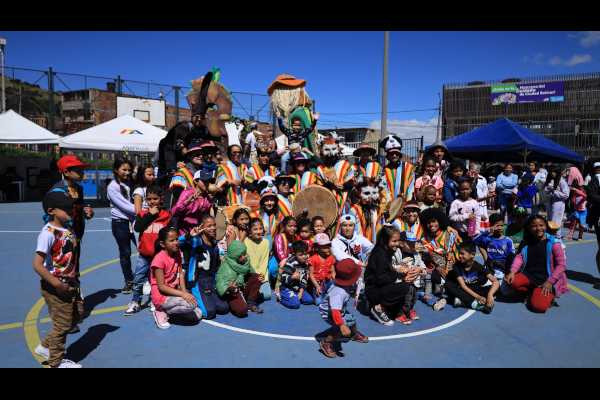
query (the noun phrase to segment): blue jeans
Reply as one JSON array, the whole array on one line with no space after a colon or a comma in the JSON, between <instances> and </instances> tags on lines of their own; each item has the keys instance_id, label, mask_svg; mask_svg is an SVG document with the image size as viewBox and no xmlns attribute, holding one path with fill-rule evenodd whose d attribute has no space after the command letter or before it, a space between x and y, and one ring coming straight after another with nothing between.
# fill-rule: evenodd
<instances>
[{"instance_id":1,"label":"blue jeans","mask_svg":"<svg viewBox=\"0 0 600 400\"><path fill-rule=\"evenodd\" d=\"M513 200L512 194L499 194L498 197L498 204L500 207L500 211L503 217L505 217L508 213L508 223L512 223L512 213L514 198Z\"/></svg>"},{"instance_id":2,"label":"blue jeans","mask_svg":"<svg viewBox=\"0 0 600 400\"><path fill-rule=\"evenodd\" d=\"M135 238L129 227L129 221L124 219L112 219L112 223L111 226L113 235L118 243L120 263L125 282L133 282L134 278L132 270L131 259L131 242L135 243Z\"/></svg>"},{"instance_id":3,"label":"blue jeans","mask_svg":"<svg viewBox=\"0 0 600 400\"><path fill-rule=\"evenodd\" d=\"M143 286L146 281L150 279L150 269L151 265L152 257L148 257L138 254L136 267L133 280L133 294L132 301L140 302L143 297Z\"/></svg>"},{"instance_id":4,"label":"blue jeans","mask_svg":"<svg viewBox=\"0 0 600 400\"><path fill-rule=\"evenodd\" d=\"M293 290L293 289L282 286L280 286L281 304L288 308L295 309L299 308L301 304L307 305L311 305L314 301L311 295L304 289L301 299L297 296L299 292Z\"/></svg>"},{"instance_id":5,"label":"blue jeans","mask_svg":"<svg viewBox=\"0 0 600 400\"><path fill-rule=\"evenodd\" d=\"M281 160L281 170L283 174L287 174L287 164L289 163L290 159L290 154L288 150L282 157ZM304 155L304 157L308 158L308 155L303 152L300 153Z\"/></svg>"},{"instance_id":6,"label":"blue jeans","mask_svg":"<svg viewBox=\"0 0 600 400\"><path fill-rule=\"evenodd\" d=\"M318 297L316 294L316 288L313 289L314 304L319 306L322 302L325 296L325 294L329 288L333 283L333 279L325 279L322 283L322 287L321 292ZM322 282L317 282L320 283Z\"/></svg>"}]
</instances>

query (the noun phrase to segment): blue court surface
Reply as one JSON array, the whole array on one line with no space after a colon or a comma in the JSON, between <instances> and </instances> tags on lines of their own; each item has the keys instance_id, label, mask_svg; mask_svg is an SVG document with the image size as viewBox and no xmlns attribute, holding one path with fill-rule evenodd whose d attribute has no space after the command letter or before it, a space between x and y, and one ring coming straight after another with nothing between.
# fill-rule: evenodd
<instances>
[{"instance_id":1,"label":"blue court surface","mask_svg":"<svg viewBox=\"0 0 600 400\"><path fill-rule=\"evenodd\" d=\"M523 303L497 301L492 313L488 315L463 308L453 308L450 304L437 313L418 301L416 308L420 319L409 325L382 326L371 318L361 297L356 310L351 307L350 312L356 317L359 330L371 340L365 344L341 339L335 346L339 356L330 360L321 353L317 339L327 335L329 326L321 319L316 306L302 306L297 310L289 310L272 299L261 304L264 314L251 314L241 320L229 314L194 324L172 315L170 329L158 330L147 308L132 316L123 316L132 295L120 294L124 283L118 259L118 248L111 231L109 206L90 199L96 216L87 223L81 258L81 279L86 313L79 332L69 335L67 341L67 358L82 364L84 368L145 367L484 367L600 367L600 345L597 338L600 331L600 292L592 287L598 276L595 261L597 242L594 234L585 233L583 242L568 241L566 250L568 279L571 292L562 296L545 315L529 312ZM48 364L33 351L53 326L39 290L39 277L32 268L38 234L43 225L41 204L37 202L0 204L0 238L3 260L0 288L3 298L0 316L0 367L44 368ZM132 256L134 269L136 257Z\"/></svg>"}]
</instances>

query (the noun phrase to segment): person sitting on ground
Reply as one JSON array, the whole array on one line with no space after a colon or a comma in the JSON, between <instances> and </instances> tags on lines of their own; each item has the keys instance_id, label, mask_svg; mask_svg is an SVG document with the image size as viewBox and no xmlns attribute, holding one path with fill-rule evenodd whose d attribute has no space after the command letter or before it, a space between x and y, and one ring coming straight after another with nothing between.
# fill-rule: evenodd
<instances>
[{"instance_id":1,"label":"person sitting on ground","mask_svg":"<svg viewBox=\"0 0 600 400\"><path fill-rule=\"evenodd\" d=\"M281 304L288 308L295 309L299 308L301 304L308 305L313 304L314 300L310 293L306 290L308 282L308 262L309 258L308 247L305 242L298 240L292 243L291 250L292 254L287 259L282 271L280 290Z\"/></svg>"},{"instance_id":2,"label":"person sitting on ground","mask_svg":"<svg viewBox=\"0 0 600 400\"><path fill-rule=\"evenodd\" d=\"M419 239L414 236L411 231L404 231L400 233L400 239L398 248L392 258L392 266L399 274L398 282L403 280L407 282L409 289L404 300L404 302L395 320L395 321L405 325L410 325L412 320L418 320L419 317L414 309L418 296L417 293L417 285L420 285L419 275L421 275L421 270L426 268L419 254L415 249L415 244Z\"/></svg>"}]
</instances>

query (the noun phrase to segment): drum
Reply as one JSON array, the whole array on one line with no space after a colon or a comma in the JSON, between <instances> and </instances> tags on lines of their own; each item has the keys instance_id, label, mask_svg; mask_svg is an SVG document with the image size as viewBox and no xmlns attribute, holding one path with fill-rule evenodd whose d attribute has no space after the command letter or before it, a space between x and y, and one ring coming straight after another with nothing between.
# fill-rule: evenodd
<instances>
[{"instance_id":1,"label":"drum","mask_svg":"<svg viewBox=\"0 0 600 400\"><path fill-rule=\"evenodd\" d=\"M379 201L380 209L388 211L387 210L387 206L392 200L390 191L386 189L381 189L380 194Z\"/></svg>"},{"instance_id":2,"label":"drum","mask_svg":"<svg viewBox=\"0 0 600 400\"><path fill-rule=\"evenodd\" d=\"M228 225L230 225L231 220L234 214L237 209L242 208L246 209L250 214L250 208L244 205L238 205L229 206L217 207L215 214L215 221L217 228L216 239L219 240L224 236Z\"/></svg>"},{"instance_id":3,"label":"drum","mask_svg":"<svg viewBox=\"0 0 600 400\"><path fill-rule=\"evenodd\" d=\"M259 210L260 206L260 202L261 198L259 194L254 192L249 192L245 194L244 205L250 208L251 212L255 212Z\"/></svg>"},{"instance_id":4,"label":"drum","mask_svg":"<svg viewBox=\"0 0 600 400\"><path fill-rule=\"evenodd\" d=\"M399 219L406 204L406 200L402 197L398 197L387 204L386 209L387 216L386 218L386 222L390 223L397 219Z\"/></svg>"},{"instance_id":5,"label":"drum","mask_svg":"<svg viewBox=\"0 0 600 400\"><path fill-rule=\"evenodd\" d=\"M327 229L331 228L339 217L338 204L336 198L329 190L322 186L316 185L310 185L299 191L292 204L292 216L297 217L301 215L304 209L308 210L307 218L311 219L315 216L319 216L323 217L326 228Z\"/></svg>"}]
</instances>

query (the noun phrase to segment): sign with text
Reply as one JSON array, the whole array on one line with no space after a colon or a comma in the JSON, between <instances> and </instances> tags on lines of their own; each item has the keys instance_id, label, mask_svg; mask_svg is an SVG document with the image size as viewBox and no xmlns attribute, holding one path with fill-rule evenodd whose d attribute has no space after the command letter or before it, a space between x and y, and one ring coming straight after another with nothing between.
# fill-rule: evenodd
<instances>
[{"instance_id":1,"label":"sign with text","mask_svg":"<svg viewBox=\"0 0 600 400\"><path fill-rule=\"evenodd\" d=\"M532 103L545 102L553 102L564 101L564 81L556 81L552 82L544 82L520 84L510 84L491 86L491 105L510 104Z\"/></svg>"}]
</instances>

